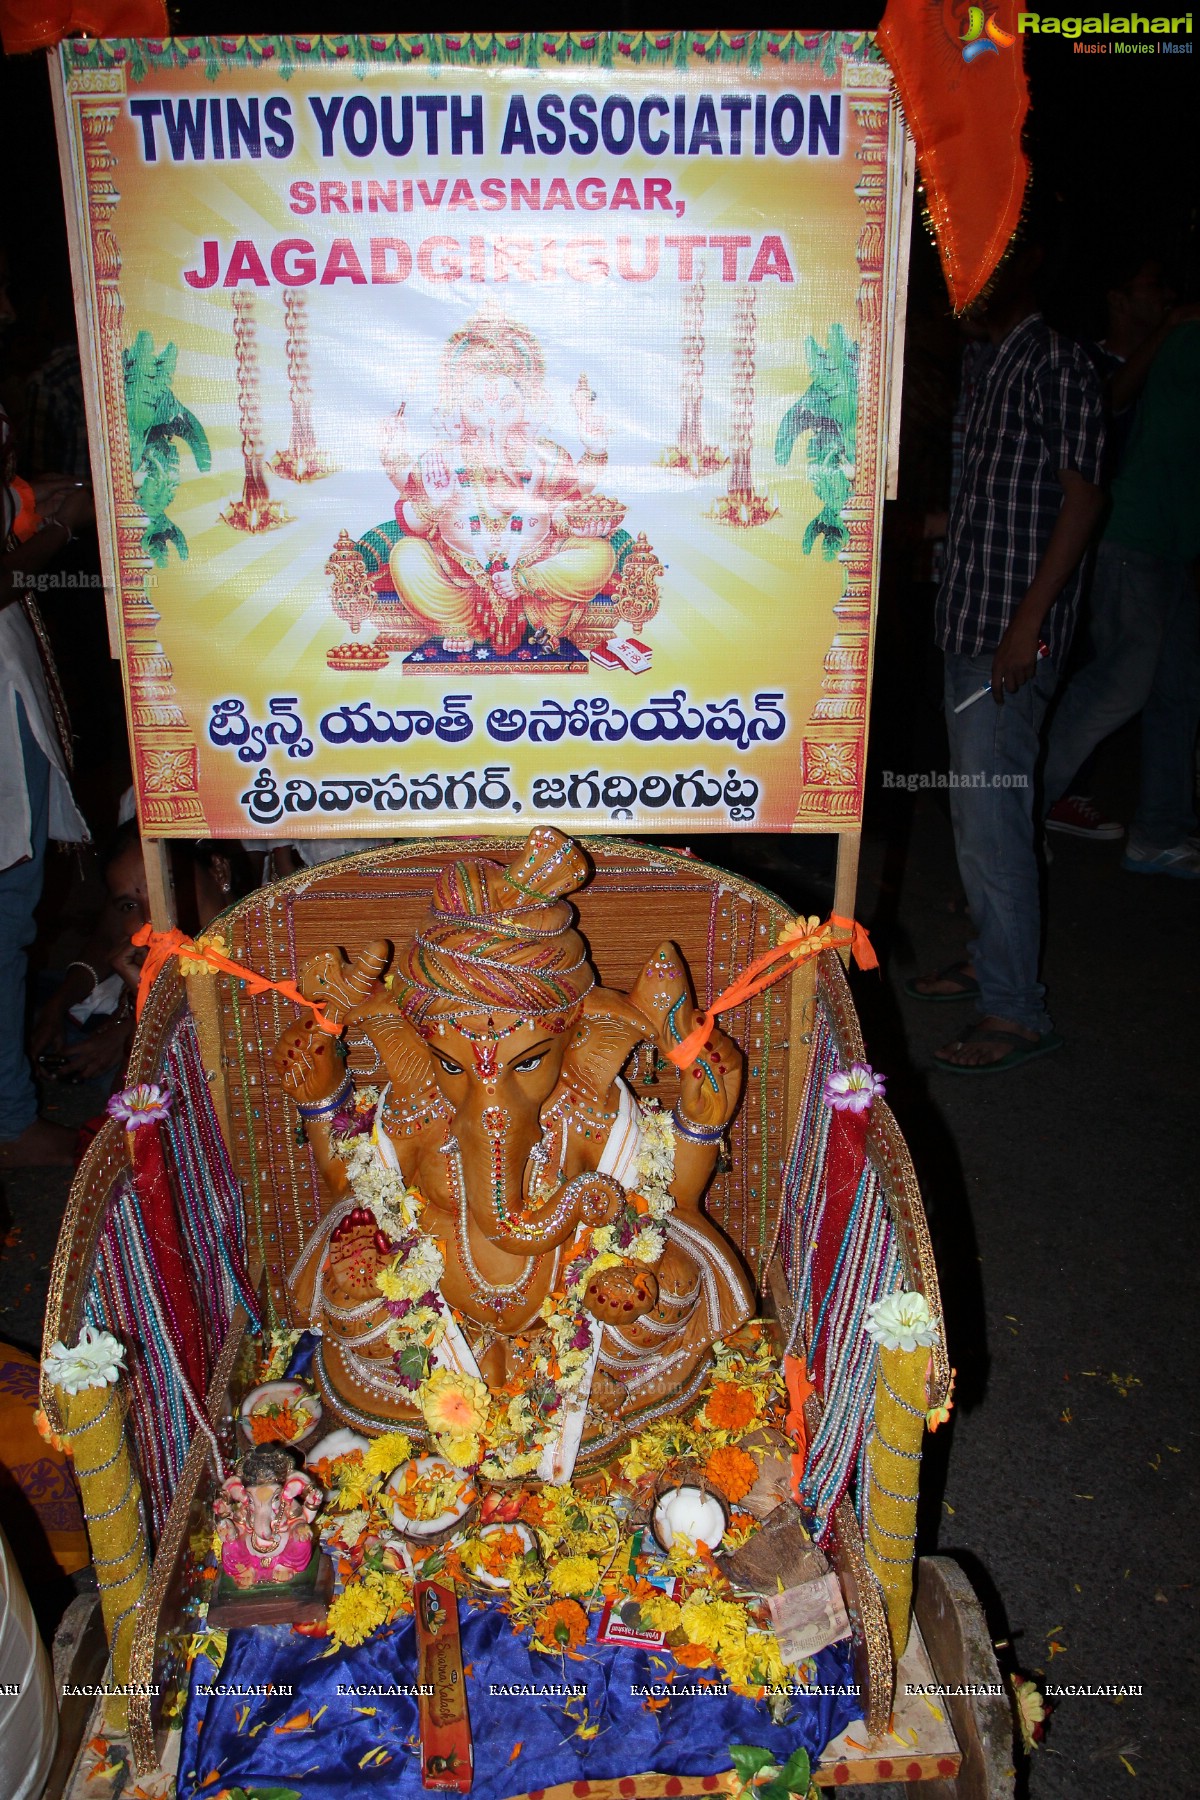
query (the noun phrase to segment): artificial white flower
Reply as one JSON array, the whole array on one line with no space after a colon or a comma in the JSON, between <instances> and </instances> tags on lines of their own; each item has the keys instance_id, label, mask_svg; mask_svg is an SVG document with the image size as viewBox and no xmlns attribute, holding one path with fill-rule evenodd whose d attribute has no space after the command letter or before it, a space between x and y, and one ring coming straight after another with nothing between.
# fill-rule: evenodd
<instances>
[{"instance_id":1,"label":"artificial white flower","mask_svg":"<svg viewBox=\"0 0 1200 1800\"><path fill-rule=\"evenodd\" d=\"M649 1225L642 1227L629 1247L627 1254L633 1260L649 1264L658 1263L665 1249L665 1234L656 1226Z\"/></svg>"},{"instance_id":2,"label":"artificial white flower","mask_svg":"<svg viewBox=\"0 0 1200 1800\"><path fill-rule=\"evenodd\" d=\"M115 1385L124 1367L125 1351L122 1345L108 1333L83 1324L77 1345L70 1350L59 1341L55 1342L43 1361L43 1369L51 1382L73 1395L92 1389Z\"/></svg>"},{"instance_id":3,"label":"artificial white flower","mask_svg":"<svg viewBox=\"0 0 1200 1800\"><path fill-rule=\"evenodd\" d=\"M865 1329L869 1337L883 1348L910 1351L915 1348L932 1346L938 1339L938 1325L932 1314L925 1296L914 1290L899 1290L868 1306L865 1317Z\"/></svg>"}]
</instances>

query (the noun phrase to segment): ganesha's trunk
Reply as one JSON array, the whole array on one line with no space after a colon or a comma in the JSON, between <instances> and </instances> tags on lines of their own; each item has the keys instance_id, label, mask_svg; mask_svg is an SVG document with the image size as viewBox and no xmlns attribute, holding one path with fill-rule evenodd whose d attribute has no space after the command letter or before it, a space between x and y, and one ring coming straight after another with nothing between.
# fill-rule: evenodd
<instances>
[{"instance_id":1,"label":"ganesha's trunk","mask_svg":"<svg viewBox=\"0 0 1200 1800\"><path fill-rule=\"evenodd\" d=\"M464 1171L473 1219L489 1240L501 1248L519 1252L546 1252L562 1244L573 1234L580 1219L598 1224L613 1216L624 1198L623 1189L610 1177L588 1172L565 1182L535 1203L526 1198L524 1184L531 1153L541 1136L537 1109L529 1109L529 1117L513 1120L509 1107L484 1106L478 1119L479 1145L487 1154L470 1158L471 1128L458 1133L468 1153Z\"/></svg>"}]
</instances>

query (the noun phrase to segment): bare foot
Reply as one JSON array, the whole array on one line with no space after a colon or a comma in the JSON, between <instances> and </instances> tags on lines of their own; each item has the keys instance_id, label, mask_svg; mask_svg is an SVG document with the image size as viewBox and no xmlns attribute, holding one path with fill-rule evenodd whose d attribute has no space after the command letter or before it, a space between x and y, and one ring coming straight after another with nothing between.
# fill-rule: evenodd
<instances>
[{"instance_id":1,"label":"bare foot","mask_svg":"<svg viewBox=\"0 0 1200 1800\"><path fill-rule=\"evenodd\" d=\"M0 1145L0 1170L27 1167L72 1167L75 1161L76 1131L38 1116L20 1136Z\"/></svg>"},{"instance_id":2,"label":"bare foot","mask_svg":"<svg viewBox=\"0 0 1200 1800\"><path fill-rule=\"evenodd\" d=\"M979 1020L958 1038L933 1053L937 1062L955 1067L985 1067L1000 1063L1010 1056L1020 1043L1036 1044L1040 1041L1038 1033L1029 1030L1012 1021L990 1014Z\"/></svg>"}]
</instances>

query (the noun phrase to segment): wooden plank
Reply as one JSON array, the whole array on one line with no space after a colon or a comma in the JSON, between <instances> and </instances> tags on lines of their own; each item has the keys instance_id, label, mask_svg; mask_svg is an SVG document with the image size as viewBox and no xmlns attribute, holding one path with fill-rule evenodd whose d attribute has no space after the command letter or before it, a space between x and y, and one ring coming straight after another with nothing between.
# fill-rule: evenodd
<instances>
[{"instance_id":1,"label":"wooden plank","mask_svg":"<svg viewBox=\"0 0 1200 1800\"><path fill-rule=\"evenodd\" d=\"M143 838L142 843L153 927L159 931L168 931L177 924L177 911L169 841L162 839Z\"/></svg>"},{"instance_id":2,"label":"wooden plank","mask_svg":"<svg viewBox=\"0 0 1200 1800\"><path fill-rule=\"evenodd\" d=\"M961 1753L944 1703L935 1697L905 1693L906 1686L930 1686L938 1681L927 1649L915 1620L908 1644L898 1666L894 1708L888 1732L870 1739L862 1722L847 1727L823 1752L813 1776L817 1786L823 1788L943 1779L956 1775L962 1762Z\"/></svg>"},{"instance_id":3,"label":"wooden plank","mask_svg":"<svg viewBox=\"0 0 1200 1800\"><path fill-rule=\"evenodd\" d=\"M861 827L840 832L838 842L833 911L843 918L853 919L858 883L858 872L861 849ZM848 947L840 952L843 964L848 964L849 952Z\"/></svg>"},{"instance_id":4,"label":"wooden plank","mask_svg":"<svg viewBox=\"0 0 1200 1800\"><path fill-rule=\"evenodd\" d=\"M82 197L86 190L82 169L82 151L72 126L59 49L53 48L46 52L60 168L64 191L64 207L89 444L107 443L102 406L102 391L97 358L98 331L91 314L88 252L81 226ZM111 656L121 658L120 601L115 522L109 511L109 491L107 482L96 477L92 485Z\"/></svg>"},{"instance_id":5,"label":"wooden plank","mask_svg":"<svg viewBox=\"0 0 1200 1800\"><path fill-rule=\"evenodd\" d=\"M891 358L885 463L885 496L889 501L898 498L899 458L908 287L916 180L915 143L904 122L898 101L893 101L904 136L901 200L893 250L894 259L889 302L893 314L890 329Z\"/></svg>"}]
</instances>

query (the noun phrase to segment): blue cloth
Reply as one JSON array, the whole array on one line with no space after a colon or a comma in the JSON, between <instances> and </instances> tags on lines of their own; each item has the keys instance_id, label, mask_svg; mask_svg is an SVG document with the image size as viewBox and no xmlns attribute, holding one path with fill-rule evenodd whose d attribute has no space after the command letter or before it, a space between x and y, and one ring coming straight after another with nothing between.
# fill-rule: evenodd
<instances>
[{"instance_id":1,"label":"blue cloth","mask_svg":"<svg viewBox=\"0 0 1200 1800\"><path fill-rule=\"evenodd\" d=\"M315 1333L306 1331L301 1334L284 1372L284 1379L297 1380L309 1378L314 1354L320 1340Z\"/></svg>"},{"instance_id":2,"label":"blue cloth","mask_svg":"<svg viewBox=\"0 0 1200 1800\"><path fill-rule=\"evenodd\" d=\"M957 713L954 709L991 680L992 651L970 656L945 653L945 704L950 753L950 807L958 864L976 936L967 946L980 988L978 1010L1043 1035L1052 1029L1044 1004L1045 989L1038 979L1041 927L1039 875L1035 844L1034 787L1042 721L1057 680L1053 660L1039 660L1035 676L998 705L988 693Z\"/></svg>"},{"instance_id":3,"label":"blue cloth","mask_svg":"<svg viewBox=\"0 0 1200 1800\"><path fill-rule=\"evenodd\" d=\"M1078 763L1113 732L1141 712L1141 776L1138 806L1129 841L1144 856L1181 846L1195 832L1195 746L1200 713L1200 605L1188 565L1130 548L1106 538L1098 548L1091 598L1092 658L1069 683L1052 719L1047 747L1045 798L1052 803L1067 790Z\"/></svg>"},{"instance_id":4,"label":"blue cloth","mask_svg":"<svg viewBox=\"0 0 1200 1800\"><path fill-rule=\"evenodd\" d=\"M728 1769L730 1743L748 1742L773 1749L781 1763L801 1745L814 1756L862 1711L855 1694L803 1695L786 1725L774 1727L765 1706L708 1691L673 1699L657 1712L630 1688L658 1686L676 1666L668 1654L589 1643L580 1662L533 1652L496 1607L474 1610L459 1602L474 1756L473 1800L495 1800L568 1781L620 1778L650 1771L679 1775L703 1775ZM303 1800L340 1800L350 1786L421 1800L417 1697L338 1693L338 1686L377 1687L416 1683L414 1629L410 1618L352 1649L329 1655L327 1645L278 1626L231 1631L219 1676L206 1656L196 1658L186 1705L177 1790L179 1800L195 1800L212 1771L219 1770L221 1788L282 1785L299 1790ZM818 1654L810 1686L855 1688L848 1640ZM491 1694L490 1686L521 1685L538 1689L581 1684L588 1690L564 1715L567 1698ZM196 1688L207 1681L242 1689L270 1682L293 1689L290 1694L202 1696ZM310 1729L282 1732L278 1728L304 1710L314 1715L326 1709ZM391 1760L359 1765L375 1746L384 1746ZM573 1734L585 1720L601 1729L591 1740ZM681 1684L694 1686L700 1677L680 1670Z\"/></svg>"},{"instance_id":5,"label":"blue cloth","mask_svg":"<svg viewBox=\"0 0 1200 1800\"><path fill-rule=\"evenodd\" d=\"M35 910L41 895L49 822L50 790L50 763L33 734L20 696L16 703L30 815L31 856L0 871L0 1142L10 1142L20 1137L37 1117L37 1094L24 1046L26 1001L27 953L36 936Z\"/></svg>"}]
</instances>

